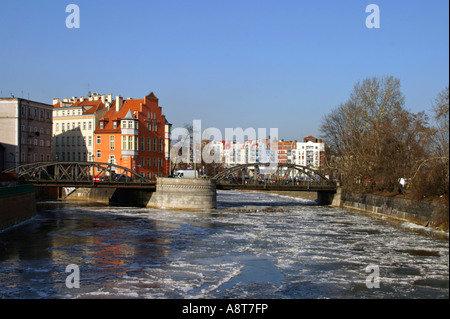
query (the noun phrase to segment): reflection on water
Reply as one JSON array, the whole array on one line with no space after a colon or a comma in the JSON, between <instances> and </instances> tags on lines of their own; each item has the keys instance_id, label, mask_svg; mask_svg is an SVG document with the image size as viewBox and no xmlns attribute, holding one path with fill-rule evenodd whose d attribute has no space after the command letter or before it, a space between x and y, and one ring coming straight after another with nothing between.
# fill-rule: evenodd
<instances>
[{"instance_id":1,"label":"reflection on water","mask_svg":"<svg viewBox=\"0 0 450 319\"><path fill-rule=\"evenodd\" d=\"M98 204L53 202L39 204L37 216L29 221L0 233L0 298L7 298L244 298L448 298L448 241L410 231L403 225L340 209L320 206L313 202L259 193L223 191L218 193L218 209L203 211L178 211L125 207L110 207ZM65 270L70 263L80 267L80 288L68 289L65 284L67 274ZM377 265L380 270L380 288L368 289L365 283L368 274L365 270L368 265Z\"/></svg>"}]
</instances>

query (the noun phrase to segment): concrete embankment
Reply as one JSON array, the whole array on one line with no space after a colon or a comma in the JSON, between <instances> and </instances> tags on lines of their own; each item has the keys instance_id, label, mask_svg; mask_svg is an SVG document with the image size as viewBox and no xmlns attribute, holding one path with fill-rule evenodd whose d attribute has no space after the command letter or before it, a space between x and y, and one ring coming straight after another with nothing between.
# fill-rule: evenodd
<instances>
[{"instance_id":1,"label":"concrete embankment","mask_svg":"<svg viewBox=\"0 0 450 319\"><path fill-rule=\"evenodd\" d=\"M0 187L0 230L4 229L24 221L36 215L36 210L35 191L33 185L18 185L20 186L8 187Z\"/></svg>"}]
</instances>

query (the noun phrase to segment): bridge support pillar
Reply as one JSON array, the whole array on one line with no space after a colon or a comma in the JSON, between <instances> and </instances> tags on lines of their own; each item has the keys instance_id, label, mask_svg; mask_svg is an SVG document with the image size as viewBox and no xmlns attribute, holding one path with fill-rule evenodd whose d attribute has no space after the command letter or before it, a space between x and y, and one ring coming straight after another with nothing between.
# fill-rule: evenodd
<instances>
[{"instance_id":1,"label":"bridge support pillar","mask_svg":"<svg viewBox=\"0 0 450 319\"><path fill-rule=\"evenodd\" d=\"M341 191L342 191L340 187L339 187L334 191L318 191L317 194L317 202L322 205L326 205L339 206L341 205Z\"/></svg>"},{"instance_id":2,"label":"bridge support pillar","mask_svg":"<svg viewBox=\"0 0 450 319\"><path fill-rule=\"evenodd\" d=\"M200 179L178 178L157 178L156 192L152 196L146 207L163 208L186 209L212 209L216 208L216 200L217 196L216 191L216 184L214 179Z\"/></svg>"}]
</instances>

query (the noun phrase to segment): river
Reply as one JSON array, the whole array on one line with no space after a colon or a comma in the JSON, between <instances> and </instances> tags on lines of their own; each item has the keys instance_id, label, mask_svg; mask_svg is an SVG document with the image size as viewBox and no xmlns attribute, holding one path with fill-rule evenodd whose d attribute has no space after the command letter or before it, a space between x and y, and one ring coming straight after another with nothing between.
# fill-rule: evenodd
<instances>
[{"instance_id":1,"label":"river","mask_svg":"<svg viewBox=\"0 0 450 319\"><path fill-rule=\"evenodd\" d=\"M38 214L31 220L0 232L0 298L42 298L46 299L63 298L256 298L296 299L311 298L449 298L449 242L417 231L407 223L398 223L343 209L317 205L312 201L254 192L218 191L218 209L203 211L179 211L147 208L113 207L88 202L38 202ZM69 286L77 280L79 274L79 286ZM69 265L75 266L78 270L65 269ZM66 283L70 275L74 280Z\"/></svg>"}]
</instances>

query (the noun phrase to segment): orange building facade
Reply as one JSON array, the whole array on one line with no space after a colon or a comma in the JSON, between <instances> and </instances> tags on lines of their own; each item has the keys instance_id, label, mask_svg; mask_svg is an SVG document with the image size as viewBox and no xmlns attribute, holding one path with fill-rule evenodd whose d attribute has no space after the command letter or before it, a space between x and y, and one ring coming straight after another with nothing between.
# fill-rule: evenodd
<instances>
[{"instance_id":1,"label":"orange building facade","mask_svg":"<svg viewBox=\"0 0 450 319\"><path fill-rule=\"evenodd\" d=\"M110 163L128 168L150 179L155 179L159 176L164 176L168 174L169 162L169 144L167 140L170 135L170 124L168 124L165 117L162 113L162 109L159 105L158 98L152 93L142 99L124 99L120 96L116 96L116 100L112 103L105 115L99 119L99 123L94 133L95 154L95 162ZM115 173L121 173L121 170L117 168Z\"/></svg>"}]
</instances>

